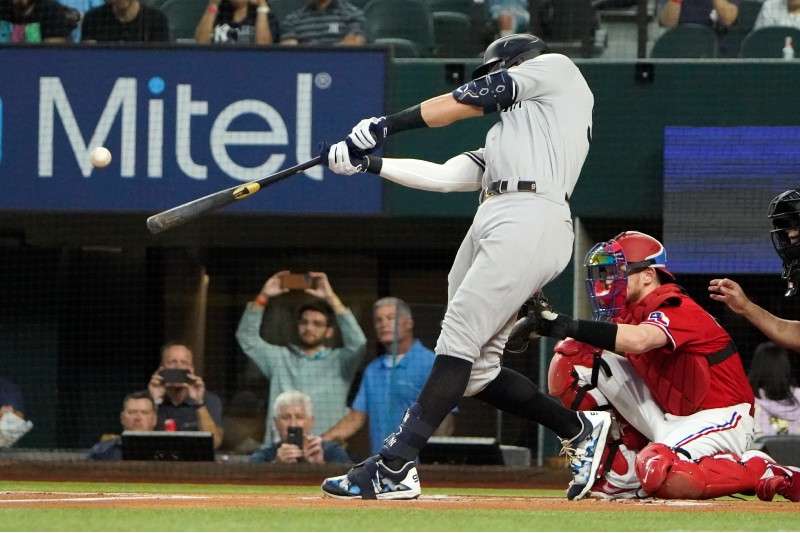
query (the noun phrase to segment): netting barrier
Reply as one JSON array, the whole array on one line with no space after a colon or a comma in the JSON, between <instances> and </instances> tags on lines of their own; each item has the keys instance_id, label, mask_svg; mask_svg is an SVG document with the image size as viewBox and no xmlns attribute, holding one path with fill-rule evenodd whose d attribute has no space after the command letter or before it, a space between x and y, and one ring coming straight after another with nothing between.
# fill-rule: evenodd
<instances>
[{"instance_id":1,"label":"netting barrier","mask_svg":"<svg viewBox=\"0 0 800 533\"><path fill-rule=\"evenodd\" d=\"M141 444L152 459L204 449L213 461L248 466L254 452L265 462L275 461L275 444L288 440L287 427L302 427L305 446L309 436L332 435L351 461L363 460L396 425L425 379L446 307L448 270L478 204L477 194L415 192L370 175L338 176L318 165L235 205L154 237L143 222L151 214L311 159L322 143L339 141L359 119L399 110L455 88L469 78L485 46L504 31L530 29L575 59L596 97L592 148L571 204L577 236L573 262L546 290L557 308L588 319L582 260L589 246L632 228L662 239L680 284L733 335L747 370L765 337L744 319L709 299L705 288L712 277L732 276L759 305L787 319L798 316L798 299L784 298L780 262L770 244L766 205L778 193L796 186L798 125L791 113L798 73L786 50L789 28L751 38L755 18L744 0L739 26L703 28L678 40L658 24L659 8L654 2L556 3L537 2L411 1L334 2L342 14L316 12L314 23L302 20L305 2L111 1L107 3L0 0L0 57L8 74L0 77L0 397L10 434L0 452L3 465L46 461L85 464L92 447L104 458L122 459L121 431L202 431L209 434L182 451L169 444ZM557 454L557 439L544 429L466 397L443 426L423 462L537 465ZM388 140L385 154L442 162L457 153L482 146L495 115L441 129L404 133ZM505 363L544 387L553 342L532 343L524 354L506 354ZM382 297L402 298L411 313L392 313L390 330L404 331L420 345L396 341L375 320ZM312 399L312 412L289 413L304 402L275 405L280 393L298 389ZM298 287L278 294L264 284L280 271L291 271ZM105 146L113 157L105 169L92 166L92 152ZM286 36L310 47L275 46ZM366 46L332 46L348 38ZM34 47L40 42L85 44ZM212 464L194 466L215 476ZM793 378L797 377L796 357L790 355ZM712 61L742 55L752 59ZM143 391L159 401L151 406Z\"/></svg>"}]
</instances>

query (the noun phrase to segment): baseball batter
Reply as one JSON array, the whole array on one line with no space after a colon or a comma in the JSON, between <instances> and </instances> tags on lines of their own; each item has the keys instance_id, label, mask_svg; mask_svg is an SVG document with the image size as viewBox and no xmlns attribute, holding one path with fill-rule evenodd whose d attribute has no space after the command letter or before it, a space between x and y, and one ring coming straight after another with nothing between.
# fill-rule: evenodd
<instances>
[{"instance_id":1,"label":"baseball batter","mask_svg":"<svg viewBox=\"0 0 800 533\"><path fill-rule=\"evenodd\" d=\"M773 474L764 475L775 462L762 452L748 451L753 433L753 394L736 347L728 333L675 283L675 278L666 268L666 252L659 241L644 233L628 231L595 246L587 256L587 288L595 309L595 317L609 322L576 321L541 308L536 331L552 336L575 338L559 344L549 372L550 390L564 400L596 408L604 401L651 443L637 451L624 437L610 468L594 490L611 497L653 495L665 498L707 499L742 492L755 492L765 500L776 492L768 487ZM578 399L579 390L589 393ZM800 496L786 491L787 498ZM579 341L590 342L591 346L579 345ZM591 394L593 385L600 394Z\"/></svg>"},{"instance_id":2,"label":"baseball batter","mask_svg":"<svg viewBox=\"0 0 800 533\"><path fill-rule=\"evenodd\" d=\"M448 277L448 305L436 348L437 358L427 382L414 405L406 413L397 431L387 438L379 454L354 467L348 474L325 480L322 487L327 495L343 498L405 499L418 497L420 488L414 461L434 430L463 395L473 395L499 408L544 424L560 436L570 458L573 477L567 497L580 498L589 490L611 421L606 413L575 413L542 394L528 378L501 366L501 356L516 315L525 300L559 274L570 260L573 238L569 201L591 142L593 96L578 68L565 55L546 53L545 43L533 35L521 34L498 39L485 50L484 64L475 71L475 79L453 91L391 116L361 120L346 140L331 147L327 156L332 171L347 175L366 170L405 186L430 191L481 191L481 202L471 226L460 247ZM393 159L359 155L379 147L387 136L407 129L446 126L456 121L499 111L499 120L488 132L484 148L460 154L442 164L410 159Z\"/></svg>"}]
</instances>

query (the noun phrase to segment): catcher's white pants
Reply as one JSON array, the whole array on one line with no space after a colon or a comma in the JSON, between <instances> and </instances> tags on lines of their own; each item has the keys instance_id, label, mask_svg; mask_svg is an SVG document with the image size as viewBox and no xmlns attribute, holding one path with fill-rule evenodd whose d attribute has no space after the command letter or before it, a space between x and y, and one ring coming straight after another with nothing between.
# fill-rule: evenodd
<instances>
[{"instance_id":1,"label":"catcher's white pants","mask_svg":"<svg viewBox=\"0 0 800 533\"><path fill-rule=\"evenodd\" d=\"M750 405L746 403L728 407L703 410L688 416L677 416L666 413L658 406L645 383L626 358L604 350L602 357L612 371L610 377L600 370L597 388L622 417L651 441L687 452L693 460L722 453L733 453L740 456L750 447L755 421L750 414ZM589 383L592 369L576 365L575 369L582 382Z\"/></svg>"},{"instance_id":2,"label":"catcher's white pants","mask_svg":"<svg viewBox=\"0 0 800 533\"><path fill-rule=\"evenodd\" d=\"M514 192L487 198L479 207L472 224L459 249L448 277L448 305L435 352L461 358L474 363L465 396L471 396L483 390L500 372L503 349L519 308L535 292L552 280L566 267L572 254L573 236L571 216L568 205L548 200L534 193Z\"/></svg>"}]
</instances>

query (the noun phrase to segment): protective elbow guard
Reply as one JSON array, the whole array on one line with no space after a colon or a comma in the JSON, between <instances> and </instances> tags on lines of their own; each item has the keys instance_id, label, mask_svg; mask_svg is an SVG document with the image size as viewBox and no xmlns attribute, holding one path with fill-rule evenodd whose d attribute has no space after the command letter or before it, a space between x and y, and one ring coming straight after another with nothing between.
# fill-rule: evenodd
<instances>
[{"instance_id":1,"label":"protective elbow guard","mask_svg":"<svg viewBox=\"0 0 800 533\"><path fill-rule=\"evenodd\" d=\"M493 113L510 107L515 101L517 91L516 84L507 71L503 69L486 75L471 81L459 87L452 92L453 96L459 103L480 107L487 113Z\"/></svg>"}]
</instances>

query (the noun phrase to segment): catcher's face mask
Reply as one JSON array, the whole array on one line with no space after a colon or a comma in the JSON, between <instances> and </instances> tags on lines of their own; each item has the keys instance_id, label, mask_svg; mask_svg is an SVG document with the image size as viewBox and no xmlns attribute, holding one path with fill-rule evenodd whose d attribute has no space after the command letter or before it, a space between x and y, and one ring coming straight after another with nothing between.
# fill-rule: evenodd
<instances>
[{"instance_id":1,"label":"catcher's face mask","mask_svg":"<svg viewBox=\"0 0 800 533\"><path fill-rule=\"evenodd\" d=\"M621 245L613 239L609 241L598 243L588 252L584 263L587 270L586 286L588 295L593 308L593 315L596 320L609 321L618 315L625 306L627 294L627 281L628 267Z\"/></svg>"}]
</instances>

